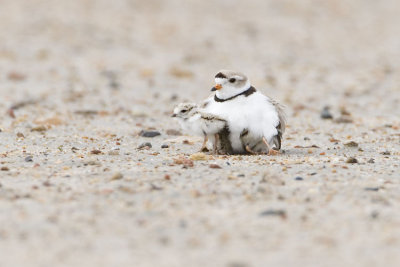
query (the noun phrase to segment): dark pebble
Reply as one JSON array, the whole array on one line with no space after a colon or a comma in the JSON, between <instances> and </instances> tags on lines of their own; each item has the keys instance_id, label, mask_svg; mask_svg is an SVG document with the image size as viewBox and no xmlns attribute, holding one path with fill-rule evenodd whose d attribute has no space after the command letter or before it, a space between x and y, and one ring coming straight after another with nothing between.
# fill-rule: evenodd
<instances>
[{"instance_id":1,"label":"dark pebble","mask_svg":"<svg viewBox=\"0 0 400 267\"><path fill-rule=\"evenodd\" d=\"M305 142L306 141L310 140L310 138L308 137L304 137Z\"/></svg>"},{"instance_id":2,"label":"dark pebble","mask_svg":"<svg viewBox=\"0 0 400 267\"><path fill-rule=\"evenodd\" d=\"M1 166L1 171L9 171L9 168L5 166L3 166L2 168Z\"/></svg>"},{"instance_id":3,"label":"dark pebble","mask_svg":"<svg viewBox=\"0 0 400 267\"><path fill-rule=\"evenodd\" d=\"M374 192L379 191L379 187L367 187L363 189L366 191L376 191Z\"/></svg>"},{"instance_id":4,"label":"dark pebble","mask_svg":"<svg viewBox=\"0 0 400 267\"><path fill-rule=\"evenodd\" d=\"M95 155L103 153L99 150L95 149L96 150L92 150L91 153L91 154L95 154Z\"/></svg>"},{"instance_id":5,"label":"dark pebble","mask_svg":"<svg viewBox=\"0 0 400 267\"><path fill-rule=\"evenodd\" d=\"M24 159L26 163L27 162L32 162L33 161L33 157L32 156L28 156Z\"/></svg>"},{"instance_id":6,"label":"dark pebble","mask_svg":"<svg viewBox=\"0 0 400 267\"><path fill-rule=\"evenodd\" d=\"M110 88L115 89L119 89L120 86L118 82L114 81L111 81L109 84Z\"/></svg>"},{"instance_id":7,"label":"dark pebble","mask_svg":"<svg viewBox=\"0 0 400 267\"><path fill-rule=\"evenodd\" d=\"M346 162L347 163L352 163L350 164L357 163L358 163L358 160L356 158L352 157L351 157L347 159Z\"/></svg>"},{"instance_id":8,"label":"dark pebble","mask_svg":"<svg viewBox=\"0 0 400 267\"><path fill-rule=\"evenodd\" d=\"M165 149L163 148L169 148L169 145L165 144L162 144L161 147L161 148Z\"/></svg>"},{"instance_id":9,"label":"dark pebble","mask_svg":"<svg viewBox=\"0 0 400 267\"><path fill-rule=\"evenodd\" d=\"M375 163L375 160L372 158L367 161L369 163Z\"/></svg>"},{"instance_id":10,"label":"dark pebble","mask_svg":"<svg viewBox=\"0 0 400 267\"><path fill-rule=\"evenodd\" d=\"M294 178L296 179L294 180L300 181L304 180L302 177L298 176Z\"/></svg>"},{"instance_id":11,"label":"dark pebble","mask_svg":"<svg viewBox=\"0 0 400 267\"><path fill-rule=\"evenodd\" d=\"M374 219L378 218L379 214L379 212L378 211L375 211L371 212L371 218Z\"/></svg>"},{"instance_id":12,"label":"dark pebble","mask_svg":"<svg viewBox=\"0 0 400 267\"><path fill-rule=\"evenodd\" d=\"M170 98L171 101L175 101L178 100L178 94L172 94Z\"/></svg>"},{"instance_id":13,"label":"dark pebble","mask_svg":"<svg viewBox=\"0 0 400 267\"><path fill-rule=\"evenodd\" d=\"M324 119L333 119L332 113L331 115L329 108L330 109L329 107L325 106L322 110L320 114L321 118Z\"/></svg>"},{"instance_id":14,"label":"dark pebble","mask_svg":"<svg viewBox=\"0 0 400 267\"><path fill-rule=\"evenodd\" d=\"M152 144L148 142L147 142L140 144L138 147L138 149L148 148L152 148Z\"/></svg>"},{"instance_id":15,"label":"dark pebble","mask_svg":"<svg viewBox=\"0 0 400 267\"><path fill-rule=\"evenodd\" d=\"M266 210L260 213L259 215L264 217L265 216L278 216L282 218L286 218L287 214L286 216L286 211L284 210L279 210L281 209L276 210L272 209L267 209L269 210Z\"/></svg>"},{"instance_id":16,"label":"dark pebble","mask_svg":"<svg viewBox=\"0 0 400 267\"><path fill-rule=\"evenodd\" d=\"M163 188L153 184L153 183L150 184L151 188L150 188L153 192L153 190L156 191L163 190Z\"/></svg>"},{"instance_id":17,"label":"dark pebble","mask_svg":"<svg viewBox=\"0 0 400 267\"><path fill-rule=\"evenodd\" d=\"M385 151L380 153L383 155L390 155L392 154L388 151Z\"/></svg>"},{"instance_id":18,"label":"dark pebble","mask_svg":"<svg viewBox=\"0 0 400 267\"><path fill-rule=\"evenodd\" d=\"M52 185L49 181L45 181L45 183L44 181L42 185L46 187L52 186Z\"/></svg>"},{"instance_id":19,"label":"dark pebble","mask_svg":"<svg viewBox=\"0 0 400 267\"><path fill-rule=\"evenodd\" d=\"M238 174L237 177L245 177L245 175L243 174Z\"/></svg>"},{"instance_id":20,"label":"dark pebble","mask_svg":"<svg viewBox=\"0 0 400 267\"><path fill-rule=\"evenodd\" d=\"M161 133L157 131L148 131L142 130L139 134L140 136L145 137L153 137L161 135Z\"/></svg>"}]
</instances>

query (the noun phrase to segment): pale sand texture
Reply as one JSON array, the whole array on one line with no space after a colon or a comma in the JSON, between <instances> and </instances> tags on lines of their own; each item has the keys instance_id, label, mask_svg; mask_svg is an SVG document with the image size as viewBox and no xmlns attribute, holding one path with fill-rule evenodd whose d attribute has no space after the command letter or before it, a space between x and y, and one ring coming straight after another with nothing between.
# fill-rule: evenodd
<instances>
[{"instance_id":1,"label":"pale sand texture","mask_svg":"<svg viewBox=\"0 0 400 267\"><path fill-rule=\"evenodd\" d=\"M21 0L1 0L0 6L0 130L0 266L215 266L238 267L265 266L400 266L400 120L400 4L398 0L378 1L351 0L335 1L183 1L61 0L57 1ZM222 68L234 69L248 74L254 86L287 106L288 126L283 143L284 154L276 157L256 156L220 156L202 161L181 160L198 151L202 141L191 137L167 135L167 130L179 127L170 117L174 105L183 101L200 101L209 95L215 73ZM351 114L352 124L320 119L320 110L327 104L336 120L343 108ZM161 136L150 138L138 137L140 130L152 127L161 132ZM136 150L142 142L151 142L152 149ZM15 119L9 107L25 101L34 101L14 108ZM353 140L360 146L353 148L344 146ZM349 157L356 157L359 163L345 163ZM41 124L45 131L30 131ZM218 164L222 169L209 168L209 164ZM161 144L168 144L170 148L160 149ZM97 148L102 154L90 154ZM183 144L184 138L195 143ZM319 148L300 148L314 145Z\"/></svg>"}]
</instances>

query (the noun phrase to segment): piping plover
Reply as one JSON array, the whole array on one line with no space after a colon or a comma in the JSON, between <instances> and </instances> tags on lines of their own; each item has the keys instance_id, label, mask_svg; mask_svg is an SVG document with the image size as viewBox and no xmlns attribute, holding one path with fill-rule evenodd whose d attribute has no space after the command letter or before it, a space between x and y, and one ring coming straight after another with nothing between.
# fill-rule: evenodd
<instances>
[{"instance_id":1,"label":"piping plover","mask_svg":"<svg viewBox=\"0 0 400 267\"><path fill-rule=\"evenodd\" d=\"M218 153L218 148L222 146L222 147L226 146L226 145L223 139L221 144L219 141L219 132L224 133L226 129L227 122L223 119L218 116L207 113L203 111L197 104L193 103L179 103L174 109L172 117L175 117L178 121L183 130L191 134L205 137L200 151L207 151L207 147L206 147L208 139L213 143L213 153Z\"/></svg>"},{"instance_id":2,"label":"piping plover","mask_svg":"<svg viewBox=\"0 0 400 267\"><path fill-rule=\"evenodd\" d=\"M279 103L257 91L251 84L248 78L243 74L239 72L227 70L221 70L216 74L215 79L216 85L211 89L216 92L212 96L205 100L202 106L204 111L220 117L227 121L229 130L229 138L234 153L247 153L268 152L268 154L276 154L281 147L282 136L285 130L286 122L285 115L282 107Z\"/></svg>"}]
</instances>

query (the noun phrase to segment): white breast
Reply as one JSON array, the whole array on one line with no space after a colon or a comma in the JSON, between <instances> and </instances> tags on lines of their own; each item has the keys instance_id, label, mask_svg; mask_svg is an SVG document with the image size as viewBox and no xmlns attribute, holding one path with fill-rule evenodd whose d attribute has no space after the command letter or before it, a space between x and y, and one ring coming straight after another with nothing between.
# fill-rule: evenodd
<instances>
[{"instance_id":1,"label":"white breast","mask_svg":"<svg viewBox=\"0 0 400 267\"><path fill-rule=\"evenodd\" d=\"M258 92L256 92L248 96L239 96L231 100L223 102L217 102L213 100L209 101L209 104L204 108L208 112L217 115L226 120L227 120L230 132L230 139L234 152L244 152L240 138L240 134L245 128L256 138L261 138L264 136L269 142L277 133L276 127L279 123L279 120L277 112L274 106L270 102L268 97Z\"/></svg>"}]
</instances>

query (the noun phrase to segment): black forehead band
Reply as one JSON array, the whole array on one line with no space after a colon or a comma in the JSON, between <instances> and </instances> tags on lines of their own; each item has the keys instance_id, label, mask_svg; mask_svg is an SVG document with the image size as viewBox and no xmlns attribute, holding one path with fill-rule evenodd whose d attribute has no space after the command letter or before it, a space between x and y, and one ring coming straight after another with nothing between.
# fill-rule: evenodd
<instances>
[{"instance_id":1,"label":"black forehead band","mask_svg":"<svg viewBox=\"0 0 400 267\"><path fill-rule=\"evenodd\" d=\"M216 74L215 78L228 78L222 73L220 72Z\"/></svg>"}]
</instances>

